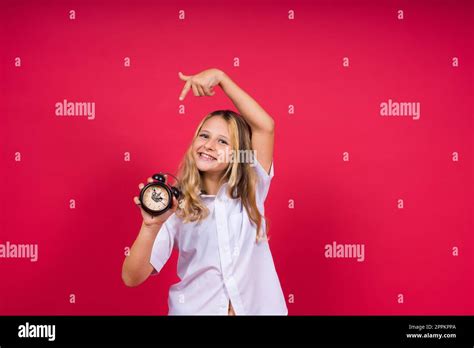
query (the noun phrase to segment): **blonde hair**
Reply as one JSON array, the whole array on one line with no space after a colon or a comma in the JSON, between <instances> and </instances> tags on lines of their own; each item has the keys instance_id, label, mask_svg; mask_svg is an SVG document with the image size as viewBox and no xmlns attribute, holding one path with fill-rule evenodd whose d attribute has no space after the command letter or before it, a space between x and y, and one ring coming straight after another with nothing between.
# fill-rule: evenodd
<instances>
[{"instance_id":1,"label":"blonde hair","mask_svg":"<svg viewBox=\"0 0 474 348\"><path fill-rule=\"evenodd\" d=\"M227 123L229 127L230 139L231 146L234 154L244 150L251 152L251 129L247 122L238 114L230 110L216 110L203 118L196 130L190 146L186 152L178 170L179 188L183 194L181 203L179 208L176 212L177 216L183 219L183 223L203 220L208 216L209 212L207 207L200 197L202 181L201 174L196 165L193 155L193 143L198 136L204 123L212 117L222 117ZM256 186L257 176L249 161L232 160L219 181L219 186L226 181L228 182L228 189L227 194L233 199L240 198L252 223L256 225L257 229L257 241L261 238L262 215L257 207L256 200Z\"/></svg>"}]
</instances>

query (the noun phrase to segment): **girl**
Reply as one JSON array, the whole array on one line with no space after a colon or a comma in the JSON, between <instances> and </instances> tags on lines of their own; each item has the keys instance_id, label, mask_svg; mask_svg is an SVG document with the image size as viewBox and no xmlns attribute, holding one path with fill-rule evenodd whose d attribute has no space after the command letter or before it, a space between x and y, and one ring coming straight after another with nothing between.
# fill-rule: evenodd
<instances>
[{"instance_id":1,"label":"girl","mask_svg":"<svg viewBox=\"0 0 474 348\"><path fill-rule=\"evenodd\" d=\"M183 100L191 88L195 96L211 96L215 94L213 88L218 85L233 102L241 116L229 110L217 110L206 116L198 126L191 144L184 157L178 173L179 187L184 197L179 203L174 199L173 208L162 215L153 218L141 208L137 195L133 200L140 208L143 220L140 232L123 264L122 277L126 286L138 286L151 275L159 273L174 249L179 251L177 272L181 281L170 288L168 302L170 315L182 314L215 315L287 315L287 309L266 236L264 213L264 203L274 172L273 167L274 121L259 105L256 101L234 83L224 72L217 69L210 69L193 76L178 75L185 84L179 99ZM145 185L140 182L139 190Z\"/></svg>"}]
</instances>

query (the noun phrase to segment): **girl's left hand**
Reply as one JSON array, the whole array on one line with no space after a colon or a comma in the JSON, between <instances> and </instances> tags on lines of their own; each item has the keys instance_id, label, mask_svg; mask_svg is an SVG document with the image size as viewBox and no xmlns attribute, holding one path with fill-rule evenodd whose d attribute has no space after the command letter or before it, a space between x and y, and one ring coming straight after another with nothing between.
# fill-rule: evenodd
<instances>
[{"instance_id":1,"label":"girl's left hand","mask_svg":"<svg viewBox=\"0 0 474 348\"><path fill-rule=\"evenodd\" d=\"M183 89L179 98L180 100L184 100L191 87L195 96L212 96L216 93L213 90L214 87L220 83L223 75L222 71L218 69L209 69L201 72L195 75L189 75L191 76L183 75L180 71L179 76L182 81L187 81Z\"/></svg>"}]
</instances>

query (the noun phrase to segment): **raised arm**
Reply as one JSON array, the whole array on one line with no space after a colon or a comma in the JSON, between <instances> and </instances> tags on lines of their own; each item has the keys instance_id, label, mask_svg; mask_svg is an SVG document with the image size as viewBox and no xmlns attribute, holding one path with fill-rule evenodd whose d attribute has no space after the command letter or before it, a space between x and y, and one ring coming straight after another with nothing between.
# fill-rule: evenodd
<instances>
[{"instance_id":1,"label":"raised arm","mask_svg":"<svg viewBox=\"0 0 474 348\"><path fill-rule=\"evenodd\" d=\"M229 76L219 69L208 69L195 75L189 76L179 73L180 79L186 82L179 99L183 100L188 92L192 89L195 96L214 96L213 88L218 84L231 100L242 116L250 126L252 131L252 147L256 152L256 156L258 161L267 172L269 172L273 158L274 136L274 120L255 100L236 84Z\"/></svg>"},{"instance_id":2,"label":"raised arm","mask_svg":"<svg viewBox=\"0 0 474 348\"><path fill-rule=\"evenodd\" d=\"M222 71L219 84L228 97L230 98L242 116L250 126L252 130L252 146L256 153L257 159L265 170L269 172L273 157L274 137L274 120L254 99L241 88L227 75Z\"/></svg>"}]
</instances>

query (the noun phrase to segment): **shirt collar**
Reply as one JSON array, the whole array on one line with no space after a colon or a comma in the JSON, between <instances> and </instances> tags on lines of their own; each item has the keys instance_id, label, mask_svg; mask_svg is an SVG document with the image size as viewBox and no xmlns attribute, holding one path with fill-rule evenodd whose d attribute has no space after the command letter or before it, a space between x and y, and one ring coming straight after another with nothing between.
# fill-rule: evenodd
<instances>
[{"instance_id":1,"label":"shirt collar","mask_svg":"<svg viewBox=\"0 0 474 348\"><path fill-rule=\"evenodd\" d=\"M227 191L228 184L226 181L220 188L217 194L218 195L211 195L203 194L201 191L200 196L200 197L205 198L217 198L223 201L229 201L231 198L228 196Z\"/></svg>"}]
</instances>

